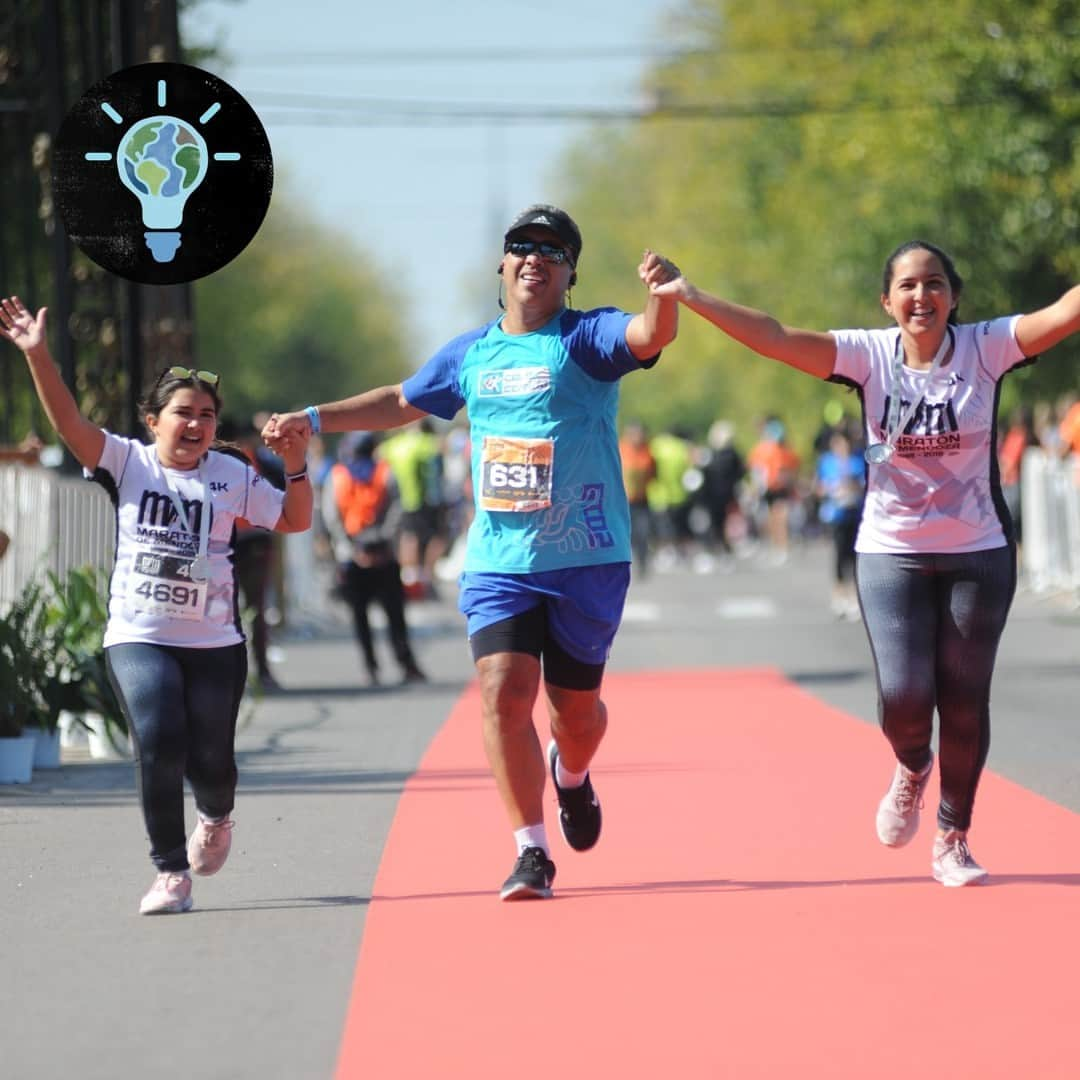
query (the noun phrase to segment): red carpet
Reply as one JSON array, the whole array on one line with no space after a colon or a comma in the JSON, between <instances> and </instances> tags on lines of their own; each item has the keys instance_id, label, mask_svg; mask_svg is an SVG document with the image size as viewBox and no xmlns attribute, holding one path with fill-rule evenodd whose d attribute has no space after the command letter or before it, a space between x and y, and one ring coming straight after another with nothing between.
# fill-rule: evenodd
<instances>
[{"instance_id":1,"label":"red carpet","mask_svg":"<svg viewBox=\"0 0 1080 1080\"><path fill-rule=\"evenodd\" d=\"M548 830L558 871L553 901L500 904L496 891L513 864L513 844L483 758L476 694L465 694L404 791L374 888L340 1053L338 1080L454 1077L737 1078L1073 1078L1080 1076L1080 1027L1078 1023L1080 817L989 773L984 776L971 837L972 851L992 876L982 888L946 889L931 880L929 867L938 781L932 781L920 834L906 850L890 851L876 842L873 812L891 777L894 761L880 732L823 704L770 670L610 675L604 692L612 720L592 773L606 819L598 848L580 855L563 844L549 790Z\"/></svg>"}]
</instances>

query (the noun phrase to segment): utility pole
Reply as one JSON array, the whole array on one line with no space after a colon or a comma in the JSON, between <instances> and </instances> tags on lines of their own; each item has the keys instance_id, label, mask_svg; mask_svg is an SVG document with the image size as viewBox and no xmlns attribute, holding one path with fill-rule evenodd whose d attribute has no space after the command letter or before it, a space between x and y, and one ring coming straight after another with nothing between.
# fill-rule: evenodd
<instances>
[{"instance_id":1,"label":"utility pole","mask_svg":"<svg viewBox=\"0 0 1080 1080\"><path fill-rule=\"evenodd\" d=\"M141 424L138 407L143 385L151 371L176 363L192 367L194 360L194 338L192 292L190 284L149 286L125 280L121 287L124 308L121 327L128 387L126 408L129 433L139 432ZM142 63L180 62L179 20L176 0L112 0L113 52L119 59L117 70Z\"/></svg>"},{"instance_id":2,"label":"utility pole","mask_svg":"<svg viewBox=\"0 0 1080 1080\"><path fill-rule=\"evenodd\" d=\"M49 239L50 261L54 284L56 328L61 332L55 335L58 362L64 382L70 387L75 388L75 364L74 343L67 327L74 308L74 292L71 274L69 244L59 221L51 189L51 141L48 146L39 139L34 146L35 165L43 179L41 215L45 221ZM64 118L66 97L64 81L65 60L59 0L46 0L43 10L44 71L47 121L54 140ZM78 465L68 449L64 448L64 469L69 472L77 471Z\"/></svg>"},{"instance_id":3,"label":"utility pole","mask_svg":"<svg viewBox=\"0 0 1080 1080\"><path fill-rule=\"evenodd\" d=\"M0 192L0 284L36 306L48 306L51 342L64 380L95 419L121 434L138 435L143 431L137 405L149 371L173 363L194 363L191 285L145 286L122 279L93 264L68 238L54 198L55 140L70 109L89 88L111 73L142 63L181 61L178 0L0 0L0 170L5 178ZM22 367L5 353L0 358L0 441L14 442L41 413Z\"/></svg>"}]
</instances>

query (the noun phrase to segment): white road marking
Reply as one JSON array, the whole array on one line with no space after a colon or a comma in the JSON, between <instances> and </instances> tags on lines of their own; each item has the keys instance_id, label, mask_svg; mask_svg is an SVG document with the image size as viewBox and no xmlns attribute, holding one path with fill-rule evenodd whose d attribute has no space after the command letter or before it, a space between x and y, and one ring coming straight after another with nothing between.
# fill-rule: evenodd
<instances>
[{"instance_id":1,"label":"white road marking","mask_svg":"<svg viewBox=\"0 0 1080 1080\"><path fill-rule=\"evenodd\" d=\"M749 596L722 601L716 608L717 615L725 619L771 619L777 616L778 610L774 601L767 597L755 597Z\"/></svg>"},{"instance_id":2,"label":"white road marking","mask_svg":"<svg viewBox=\"0 0 1080 1080\"><path fill-rule=\"evenodd\" d=\"M661 609L660 604L644 602L631 602L624 605L623 622L658 622L661 617Z\"/></svg>"}]
</instances>

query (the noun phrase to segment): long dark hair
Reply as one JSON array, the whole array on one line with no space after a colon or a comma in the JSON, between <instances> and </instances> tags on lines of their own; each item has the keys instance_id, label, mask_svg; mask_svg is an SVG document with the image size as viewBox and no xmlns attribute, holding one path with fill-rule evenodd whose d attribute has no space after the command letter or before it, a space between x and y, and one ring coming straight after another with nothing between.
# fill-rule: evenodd
<instances>
[{"instance_id":1,"label":"long dark hair","mask_svg":"<svg viewBox=\"0 0 1080 1080\"><path fill-rule=\"evenodd\" d=\"M948 281L956 303L949 313L948 322L955 325L958 321L958 304L964 285L963 279L959 274L952 259L944 250L933 244L922 240L914 239L899 246L887 259L883 271L882 294L888 296L894 275L896 260L913 251L924 250L936 257L941 263Z\"/></svg>"}]
</instances>

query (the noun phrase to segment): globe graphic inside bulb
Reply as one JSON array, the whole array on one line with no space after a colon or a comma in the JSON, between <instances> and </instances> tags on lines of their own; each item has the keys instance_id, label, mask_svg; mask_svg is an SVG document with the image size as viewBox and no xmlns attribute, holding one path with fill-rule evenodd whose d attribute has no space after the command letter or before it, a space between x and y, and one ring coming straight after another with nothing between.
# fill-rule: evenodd
<instances>
[{"instance_id":1,"label":"globe graphic inside bulb","mask_svg":"<svg viewBox=\"0 0 1080 1080\"><path fill-rule=\"evenodd\" d=\"M171 262L181 242L179 230L186 201L206 175L209 162L208 148L204 138L186 122L173 116L159 115L138 120L122 137L116 159L121 182L137 196L141 206L143 224L149 231L143 235L156 262Z\"/></svg>"}]
</instances>

